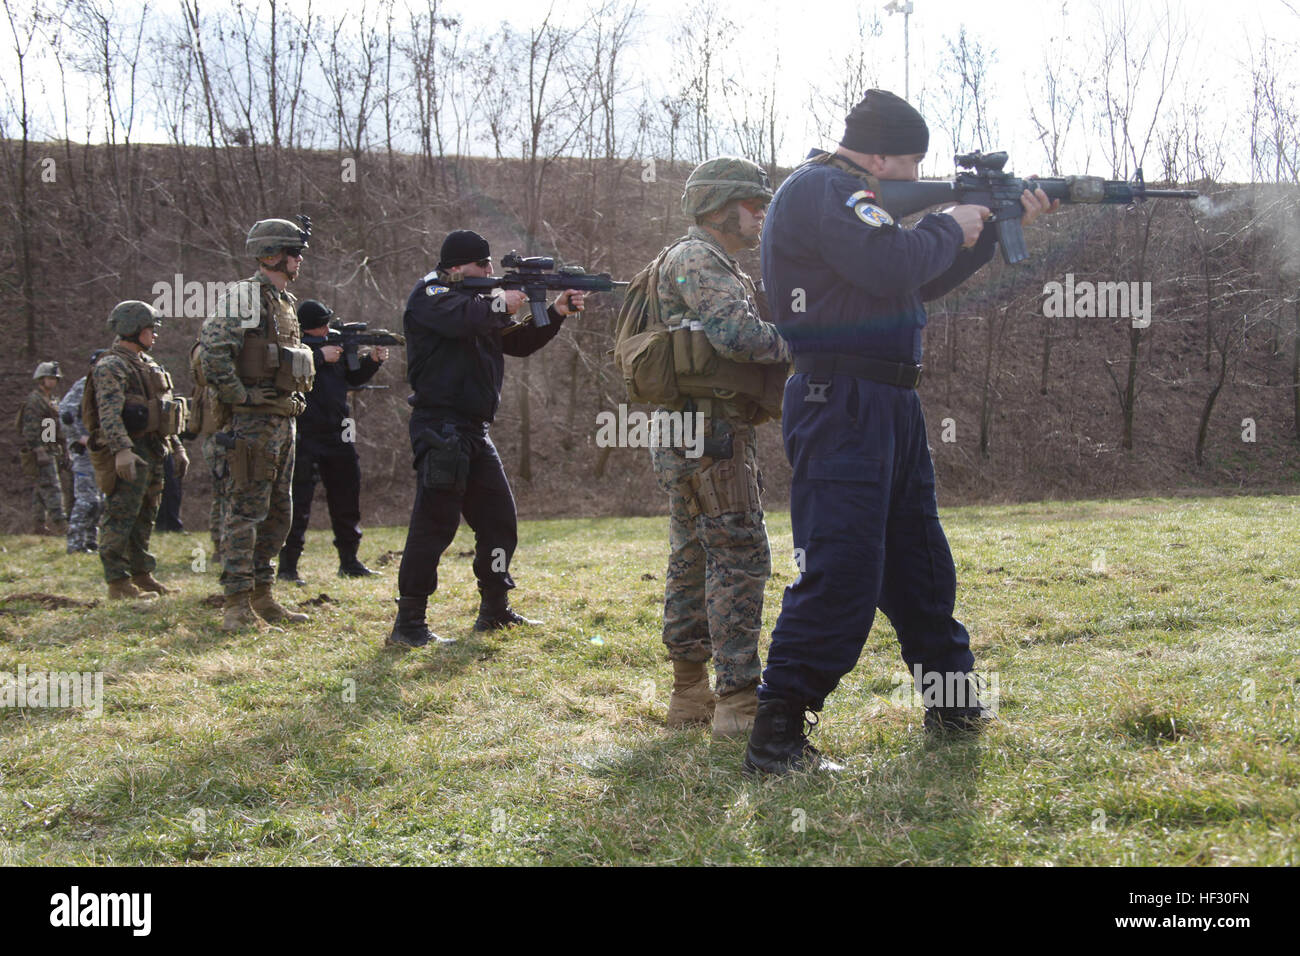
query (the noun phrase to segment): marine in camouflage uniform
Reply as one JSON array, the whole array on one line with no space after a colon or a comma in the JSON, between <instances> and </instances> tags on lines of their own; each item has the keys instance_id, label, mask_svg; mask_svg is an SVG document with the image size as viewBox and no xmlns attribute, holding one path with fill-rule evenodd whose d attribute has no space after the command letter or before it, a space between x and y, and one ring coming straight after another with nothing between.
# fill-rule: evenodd
<instances>
[{"instance_id":1,"label":"marine in camouflage uniform","mask_svg":"<svg viewBox=\"0 0 1300 956\"><path fill-rule=\"evenodd\" d=\"M755 424L771 416L752 397L727 391L728 398L698 397L687 401L684 412L704 412L707 444L702 455L691 458L683 447L651 447L657 481L670 497L670 556L666 578L663 638L674 664L674 687L667 718L670 727L712 720L714 737L733 737L749 731L756 706L755 690L760 674L758 647L765 585L772 568L760 497L760 477L755 445ZM692 350L710 353L706 366L724 362L767 365L783 380L790 353L774 327L760 317L756 288L732 255L755 245L771 193L765 171L744 159L725 157L705 162L692 173L682 199L683 210L697 219L686 236L664 252L656 289L662 319L675 335L693 335ZM706 661L713 660L716 682L710 694Z\"/></svg>"},{"instance_id":2,"label":"marine in camouflage uniform","mask_svg":"<svg viewBox=\"0 0 1300 956\"><path fill-rule=\"evenodd\" d=\"M22 444L22 463L25 474L34 480L32 496L32 534L45 534L47 514L56 533L63 534L67 531L60 472L65 457L64 434L53 396L62 375L56 361L38 364L33 376L38 385L28 396L17 417L17 424Z\"/></svg>"},{"instance_id":3,"label":"marine in camouflage uniform","mask_svg":"<svg viewBox=\"0 0 1300 956\"><path fill-rule=\"evenodd\" d=\"M167 427L168 411L174 406L169 375L147 353L154 343L162 317L159 311L143 301L129 300L118 304L109 316L109 327L118 335L111 348L94 362L89 375L94 407L89 447L95 454L112 453L112 476L104 455L101 478L108 481L99 552L110 598L154 598L171 590L152 577L157 561L148 549L163 486L163 459L171 451L182 474L189 460L177 435L184 422L178 414Z\"/></svg>"},{"instance_id":4,"label":"marine in camouflage uniform","mask_svg":"<svg viewBox=\"0 0 1300 956\"><path fill-rule=\"evenodd\" d=\"M66 429L73 482L73 506L68 522L67 553L94 553L98 547L98 524L104 510L104 498L96 483L93 468L86 445L89 436L81 417L81 406L86 380L85 375L76 381L59 403L60 417ZM92 364L105 350L98 349L90 355Z\"/></svg>"},{"instance_id":5,"label":"marine in camouflage uniform","mask_svg":"<svg viewBox=\"0 0 1300 956\"><path fill-rule=\"evenodd\" d=\"M226 602L222 630L232 630L251 624L307 621L307 615L286 610L274 600L275 561L290 528L296 418L306 407L303 391L310 390L313 373L311 350L302 346L294 298L284 287L298 275L309 232L288 221L275 219L256 222L246 238L246 250L259 260L259 272L238 284L205 321L200 332L198 355L204 381L218 403L227 407L226 422L205 446L205 457L210 455L222 528L219 549L223 567L221 580ZM270 367L269 356L274 355L279 370Z\"/></svg>"}]
</instances>

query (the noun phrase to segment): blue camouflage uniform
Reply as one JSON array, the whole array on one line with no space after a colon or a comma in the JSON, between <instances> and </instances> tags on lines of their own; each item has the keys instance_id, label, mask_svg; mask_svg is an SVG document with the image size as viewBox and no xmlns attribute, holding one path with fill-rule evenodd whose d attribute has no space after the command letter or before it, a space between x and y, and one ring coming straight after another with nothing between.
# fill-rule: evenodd
<instances>
[{"instance_id":1,"label":"blue camouflage uniform","mask_svg":"<svg viewBox=\"0 0 1300 956\"><path fill-rule=\"evenodd\" d=\"M963 232L952 216L931 213L912 228L900 228L874 202L876 180L847 158L816 150L779 188L768 211L762 239L762 273L777 326L795 354L796 372L786 384L782 423L786 452L792 466L791 519L796 556L802 554L802 571L785 593L759 692L760 699L785 699L820 711L826 697L855 665L879 607L894 625L909 669L919 664L922 672L967 673L974 667L967 631L953 616L956 581L952 556L938 518L934 474L920 401L910 377L919 374L926 314L923 302L946 294L986 263L995 251L994 230L985 230L973 249L962 250ZM897 385L878 381L888 369L898 369ZM869 364L871 378L857 373Z\"/></svg>"},{"instance_id":2,"label":"blue camouflage uniform","mask_svg":"<svg viewBox=\"0 0 1300 956\"><path fill-rule=\"evenodd\" d=\"M68 522L67 549L69 553L98 550L98 524L104 510L104 498L96 483L93 467L86 446L88 435L81 417L81 407L86 379L85 375L76 381L59 403L60 416L67 426L66 433L73 476L74 503Z\"/></svg>"}]
</instances>

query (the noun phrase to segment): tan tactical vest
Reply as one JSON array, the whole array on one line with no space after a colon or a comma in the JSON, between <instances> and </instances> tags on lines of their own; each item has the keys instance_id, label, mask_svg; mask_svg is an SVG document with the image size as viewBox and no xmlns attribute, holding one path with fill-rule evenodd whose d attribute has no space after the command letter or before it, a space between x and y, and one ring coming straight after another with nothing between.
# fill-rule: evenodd
<instances>
[{"instance_id":1,"label":"tan tactical vest","mask_svg":"<svg viewBox=\"0 0 1300 956\"><path fill-rule=\"evenodd\" d=\"M742 363L721 356L713 347L703 329L680 326L670 330L677 391L684 400L675 406L683 407L687 398L721 402L732 406L742 420L755 424L780 417L784 386L789 373L788 365L777 363ZM734 268L719 252L711 250L717 258L743 285L750 300L756 303L761 319L771 322L764 297L759 295L753 282L747 274Z\"/></svg>"},{"instance_id":2,"label":"tan tactical vest","mask_svg":"<svg viewBox=\"0 0 1300 956\"><path fill-rule=\"evenodd\" d=\"M295 392L305 393L311 390L314 378L314 364L312 350L301 345L300 329L292 305L276 295L274 288L263 283L261 302L263 320L258 326L245 330L243 343L236 360L237 373L245 385L270 383L286 397Z\"/></svg>"},{"instance_id":3,"label":"tan tactical vest","mask_svg":"<svg viewBox=\"0 0 1300 956\"><path fill-rule=\"evenodd\" d=\"M116 343L107 354L121 358L129 372L125 388L124 412L143 409L145 424L143 429L128 430L128 436L133 440L150 436L165 438L183 432L187 425L187 406L185 400L173 397L174 384L170 373L154 362ZM82 408L83 422L89 434L96 437L101 425L92 374L88 374L83 395Z\"/></svg>"}]
</instances>

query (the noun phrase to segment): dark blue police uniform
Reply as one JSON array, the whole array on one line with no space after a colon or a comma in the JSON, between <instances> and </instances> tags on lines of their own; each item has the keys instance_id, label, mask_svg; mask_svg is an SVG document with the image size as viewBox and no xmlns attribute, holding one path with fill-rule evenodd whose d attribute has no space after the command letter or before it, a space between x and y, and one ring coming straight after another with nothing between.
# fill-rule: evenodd
<instances>
[{"instance_id":1,"label":"dark blue police uniform","mask_svg":"<svg viewBox=\"0 0 1300 956\"><path fill-rule=\"evenodd\" d=\"M759 693L760 699L783 699L818 711L841 677L855 666L879 606L894 625L909 669L919 664L923 673L969 673L974 666L967 631L953 616L956 581L952 556L938 518L933 470L921 406L916 390L926 315L923 302L946 294L986 263L996 251L993 230L985 230L973 249L962 250L963 231L951 216L930 214L913 228L901 229L876 205L871 176L844 157L815 150L778 190L767 213L762 242L762 274L777 326L796 356L796 372L785 385L782 425L786 451L792 466L791 511L793 542L803 570L784 595Z\"/></svg>"},{"instance_id":2,"label":"dark blue police uniform","mask_svg":"<svg viewBox=\"0 0 1300 956\"><path fill-rule=\"evenodd\" d=\"M516 323L511 315L492 309L492 297L469 293L439 281L435 271L419 283L408 298L403 321L413 413L409 425L417 476L417 490L398 578L401 597L426 597L436 591L438 559L454 537L462 515L476 534L474 572L484 598L499 598L515 586L508 570L517 542L517 509L504 469L488 431L499 405L504 372L504 355L528 356L556 337L565 319L552 306L548 310L549 324L540 328L530 322Z\"/></svg>"},{"instance_id":3,"label":"dark blue police uniform","mask_svg":"<svg viewBox=\"0 0 1300 956\"><path fill-rule=\"evenodd\" d=\"M382 364L370 356L361 356L357 370L348 369L342 357L334 363L325 362L322 343L312 346L315 369L313 388L307 396L307 408L297 421L296 456L292 488L293 520L280 557L281 566L295 569L303 548L317 482L323 481L335 545L344 564L355 560L362 536L360 501L361 472L355 442L345 439L344 421L349 418L348 390L368 383Z\"/></svg>"}]
</instances>

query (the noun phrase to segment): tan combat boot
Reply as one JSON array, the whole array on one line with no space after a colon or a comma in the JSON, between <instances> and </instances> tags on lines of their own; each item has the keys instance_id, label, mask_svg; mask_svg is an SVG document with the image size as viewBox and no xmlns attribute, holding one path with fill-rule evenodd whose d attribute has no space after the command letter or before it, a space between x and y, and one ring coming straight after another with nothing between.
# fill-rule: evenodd
<instances>
[{"instance_id":1,"label":"tan combat boot","mask_svg":"<svg viewBox=\"0 0 1300 956\"><path fill-rule=\"evenodd\" d=\"M298 623L308 622L309 618L306 614L289 611L274 600L271 583L261 583L254 586L250 603L252 610L267 623L276 624L281 622Z\"/></svg>"},{"instance_id":2,"label":"tan combat boot","mask_svg":"<svg viewBox=\"0 0 1300 956\"><path fill-rule=\"evenodd\" d=\"M157 599L157 594L140 590L130 579L123 578L108 582L108 595L110 600L125 599L132 599L148 601Z\"/></svg>"},{"instance_id":3,"label":"tan combat boot","mask_svg":"<svg viewBox=\"0 0 1300 956\"><path fill-rule=\"evenodd\" d=\"M714 739L734 738L748 735L753 727L757 712L758 702L755 682L742 688L718 697L713 718L712 735Z\"/></svg>"},{"instance_id":4,"label":"tan combat boot","mask_svg":"<svg viewBox=\"0 0 1300 956\"><path fill-rule=\"evenodd\" d=\"M670 728L710 722L713 717L715 700L710 686L706 661L695 662L673 660L674 681L665 725Z\"/></svg>"},{"instance_id":5,"label":"tan combat boot","mask_svg":"<svg viewBox=\"0 0 1300 956\"><path fill-rule=\"evenodd\" d=\"M226 594L222 622L219 628L225 632L236 631L249 626L260 628L265 627L264 623L251 608L248 590L231 594Z\"/></svg>"},{"instance_id":6,"label":"tan combat boot","mask_svg":"<svg viewBox=\"0 0 1300 956\"><path fill-rule=\"evenodd\" d=\"M134 575L129 579L141 592L151 592L159 595L163 594L170 593L174 590L165 586L154 578L150 572L146 572Z\"/></svg>"}]
</instances>

